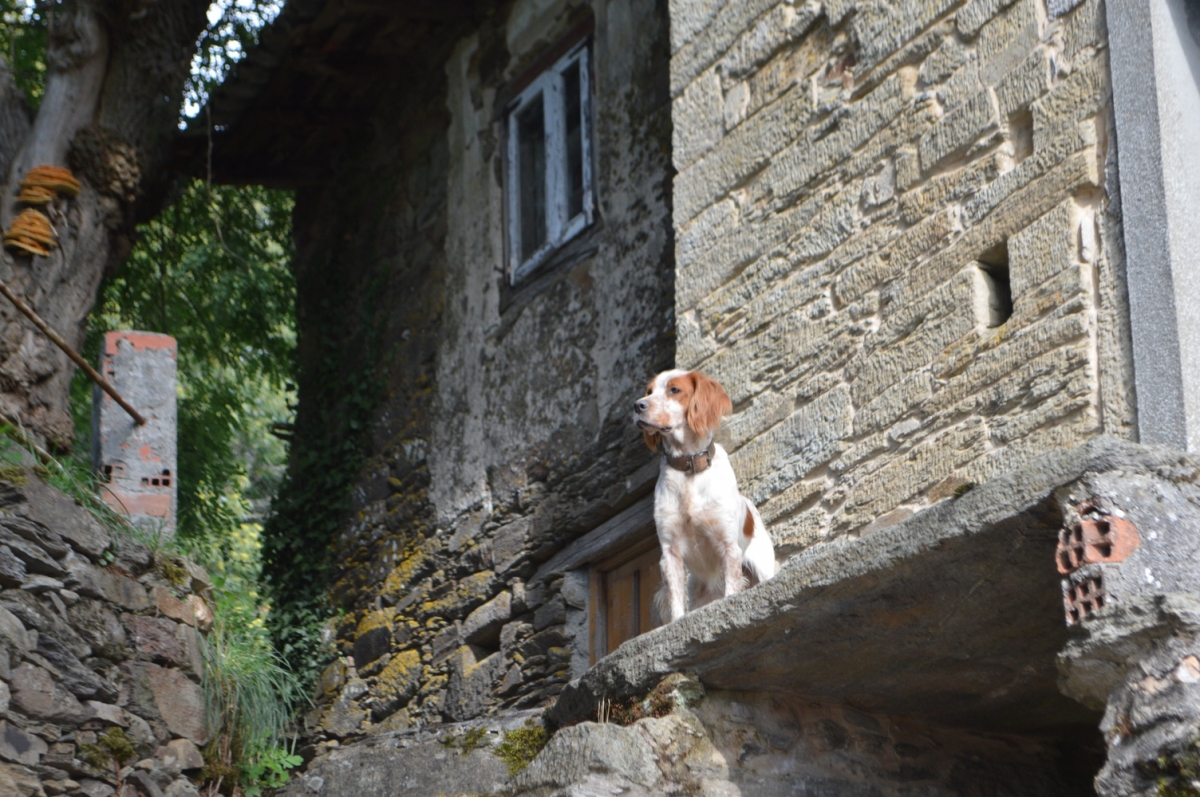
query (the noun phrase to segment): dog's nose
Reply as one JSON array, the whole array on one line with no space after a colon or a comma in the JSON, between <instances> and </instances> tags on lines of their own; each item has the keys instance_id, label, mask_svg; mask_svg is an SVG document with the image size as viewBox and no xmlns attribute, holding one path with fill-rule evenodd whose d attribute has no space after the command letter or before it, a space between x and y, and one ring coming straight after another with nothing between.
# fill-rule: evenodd
<instances>
[{"instance_id":1,"label":"dog's nose","mask_svg":"<svg viewBox=\"0 0 1200 797\"><path fill-rule=\"evenodd\" d=\"M640 413L645 411L648 407L648 402L645 400L638 400L634 402L635 410Z\"/></svg>"}]
</instances>

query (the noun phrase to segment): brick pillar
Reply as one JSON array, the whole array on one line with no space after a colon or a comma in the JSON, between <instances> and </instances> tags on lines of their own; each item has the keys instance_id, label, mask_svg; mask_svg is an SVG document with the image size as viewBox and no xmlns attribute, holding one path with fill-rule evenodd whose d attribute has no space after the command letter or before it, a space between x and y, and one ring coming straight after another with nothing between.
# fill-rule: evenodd
<instances>
[{"instance_id":1,"label":"brick pillar","mask_svg":"<svg viewBox=\"0 0 1200 797\"><path fill-rule=\"evenodd\" d=\"M99 371L148 421L141 427L108 395L96 387L93 402L93 462L108 487L101 493L107 503L138 526L172 536L175 531L177 484L176 446L176 378L177 344L173 337L155 333L119 331L105 333Z\"/></svg>"},{"instance_id":2,"label":"brick pillar","mask_svg":"<svg viewBox=\"0 0 1200 797\"><path fill-rule=\"evenodd\" d=\"M1101 727L1107 747L1107 759L1095 782L1098 797L1200 793L1191 783L1200 777L1200 582L1200 489L1192 482L1197 468L1181 460L1179 472L1142 475L1115 472L1091 475L1059 496L1066 516L1054 563L1063 575L1064 618L1072 636L1059 658L1060 686L1066 694L1104 713Z\"/></svg>"}]
</instances>

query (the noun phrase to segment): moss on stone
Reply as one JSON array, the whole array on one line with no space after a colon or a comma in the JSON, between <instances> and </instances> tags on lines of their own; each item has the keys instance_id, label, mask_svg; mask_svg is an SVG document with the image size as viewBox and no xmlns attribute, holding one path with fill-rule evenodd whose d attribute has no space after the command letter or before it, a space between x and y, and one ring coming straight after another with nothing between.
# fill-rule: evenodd
<instances>
[{"instance_id":1,"label":"moss on stone","mask_svg":"<svg viewBox=\"0 0 1200 797\"><path fill-rule=\"evenodd\" d=\"M524 727L505 733L501 742L493 752L507 764L510 776L514 776L528 766L549 741L549 735L545 728L531 720L527 720Z\"/></svg>"},{"instance_id":2,"label":"moss on stone","mask_svg":"<svg viewBox=\"0 0 1200 797\"><path fill-rule=\"evenodd\" d=\"M84 743L79 746L79 758L94 768L101 770L107 769L114 764L122 765L137 756L137 752L132 742L121 728L113 727L98 737L95 744Z\"/></svg>"},{"instance_id":3,"label":"moss on stone","mask_svg":"<svg viewBox=\"0 0 1200 797\"><path fill-rule=\"evenodd\" d=\"M168 557L163 556L156 558L155 564L158 572L172 584L178 587L182 587L186 586L190 578L187 568L178 562Z\"/></svg>"},{"instance_id":4,"label":"moss on stone","mask_svg":"<svg viewBox=\"0 0 1200 797\"><path fill-rule=\"evenodd\" d=\"M487 727L481 724L471 728L460 735L448 733L437 741L445 747L458 750L461 755L466 755L475 750L486 746Z\"/></svg>"}]
</instances>

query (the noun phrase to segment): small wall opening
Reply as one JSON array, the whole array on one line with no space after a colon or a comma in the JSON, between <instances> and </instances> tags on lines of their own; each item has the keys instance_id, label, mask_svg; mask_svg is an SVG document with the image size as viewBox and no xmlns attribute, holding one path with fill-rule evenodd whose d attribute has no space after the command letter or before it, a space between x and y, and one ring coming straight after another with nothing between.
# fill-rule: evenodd
<instances>
[{"instance_id":1,"label":"small wall opening","mask_svg":"<svg viewBox=\"0 0 1200 797\"><path fill-rule=\"evenodd\" d=\"M988 328L994 328L1003 325L1012 315L1013 305L1009 273L1009 257L1007 241L1003 241L980 255L977 263L979 274L976 305L978 321Z\"/></svg>"}]
</instances>

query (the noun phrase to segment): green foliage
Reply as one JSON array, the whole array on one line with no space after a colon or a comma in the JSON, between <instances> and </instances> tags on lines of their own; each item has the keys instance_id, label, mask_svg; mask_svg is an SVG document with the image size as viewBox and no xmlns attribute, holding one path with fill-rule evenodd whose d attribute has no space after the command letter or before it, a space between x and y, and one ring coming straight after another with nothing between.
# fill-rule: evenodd
<instances>
[{"instance_id":1,"label":"green foliage","mask_svg":"<svg viewBox=\"0 0 1200 797\"><path fill-rule=\"evenodd\" d=\"M262 620L262 611L246 599L246 591L226 589L229 581L217 576L214 585L217 598L216 621L203 643L204 669L203 683L206 702L206 720L209 728L215 729L214 738L205 749L211 775L237 771L238 781L248 796L253 797L264 787L276 788L287 781L287 770L303 763L284 746L290 722L304 699L300 682L286 666L273 647Z\"/></svg>"},{"instance_id":2,"label":"green foliage","mask_svg":"<svg viewBox=\"0 0 1200 797\"><path fill-rule=\"evenodd\" d=\"M526 767L541 751L550 739L546 729L532 720L527 720L524 727L505 733L502 741L494 751L495 755L502 759L508 766L510 776L514 776Z\"/></svg>"},{"instance_id":3,"label":"green foliage","mask_svg":"<svg viewBox=\"0 0 1200 797\"><path fill-rule=\"evenodd\" d=\"M273 789L280 788L289 781L289 770L303 764L303 759L286 748L280 747L273 749L245 767L244 772L244 797L258 797L264 788Z\"/></svg>"},{"instance_id":4,"label":"green foliage","mask_svg":"<svg viewBox=\"0 0 1200 797\"><path fill-rule=\"evenodd\" d=\"M199 38L191 66L190 75L185 87L185 116L194 117L206 101L211 89L225 78L234 64L254 45L259 30L280 12L284 0L215 0L209 10L209 25Z\"/></svg>"},{"instance_id":5,"label":"green foliage","mask_svg":"<svg viewBox=\"0 0 1200 797\"><path fill-rule=\"evenodd\" d=\"M25 94L31 106L36 109L40 103L44 88L45 73L46 29L45 4L36 3L31 0L0 0L0 44L3 48L3 56L11 68L16 84Z\"/></svg>"},{"instance_id":6,"label":"green foliage","mask_svg":"<svg viewBox=\"0 0 1200 797\"><path fill-rule=\"evenodd\" d=\"M97 358L103 331L132 328L174 335L179 345L179 502L178 533L183 540L226 540L255 508L264 506L278 485L286 458L285 443L269 434L271 423L286 417L295 341L293 314L295 286L290 269L290 194L258 188L209 187L193 180L160 218L139 228L141 236L121 274L104 285L99 305L92 315L86 354ZM91 383L79 372L73 385L75 421L81 432L89 428Z\"/></svg>"}]
</instances>

